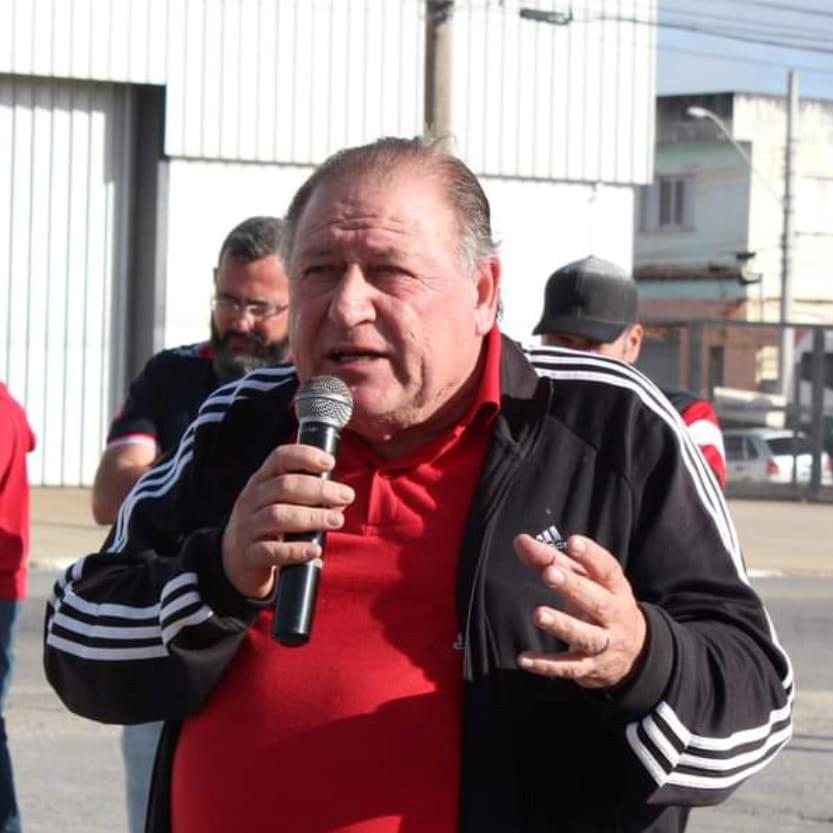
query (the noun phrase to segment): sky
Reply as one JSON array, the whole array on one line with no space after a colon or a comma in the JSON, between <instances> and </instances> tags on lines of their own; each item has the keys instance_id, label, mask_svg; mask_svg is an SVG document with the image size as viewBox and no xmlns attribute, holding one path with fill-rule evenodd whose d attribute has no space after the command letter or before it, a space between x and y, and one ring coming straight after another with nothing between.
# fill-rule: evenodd
<instances>
[{"instance_id":1,"label":"sky","mask_svg":"<svg viewBox=\"0 0 833 833\"><path fill-rule=\"evenodd\" d=\"M785 95L788 69L797 72L800 97L833 99L833 0L659 0L659 18L657 62L657 94L734 91Z\"/></svg>"}]
</instances>

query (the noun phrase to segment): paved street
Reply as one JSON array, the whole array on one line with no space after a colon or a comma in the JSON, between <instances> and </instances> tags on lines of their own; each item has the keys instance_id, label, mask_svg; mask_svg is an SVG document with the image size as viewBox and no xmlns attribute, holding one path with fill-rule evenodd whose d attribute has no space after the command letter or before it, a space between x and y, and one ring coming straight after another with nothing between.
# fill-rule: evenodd
<instances>
[{"instance_id":1,"label":"paved street","mask_svg":"<svg viewBox=\"0 0 833 833\"><path fill-rule=\"evenodd\" d=\"M782 642L793 659L798 687L795 739L773 764L741 788L733 799L720 807L695 811L689 833L828 833L833 827L833 555L829 541L833 530L833 508L814 505L733 502L732 507L750 566L754 569L756 587L765 598ZM45 682L41 668L41 633L44 604L59 562L97 546L103 534L86 520L86 494L65 489L55 495L36 495L33 557L36 564L17 644L18 665L8 707L7 720L26 831L43 833L113 833L124 830L121 762L118 747L118 728L88 722L67 713Z\"/></svg>"}]
</instances>

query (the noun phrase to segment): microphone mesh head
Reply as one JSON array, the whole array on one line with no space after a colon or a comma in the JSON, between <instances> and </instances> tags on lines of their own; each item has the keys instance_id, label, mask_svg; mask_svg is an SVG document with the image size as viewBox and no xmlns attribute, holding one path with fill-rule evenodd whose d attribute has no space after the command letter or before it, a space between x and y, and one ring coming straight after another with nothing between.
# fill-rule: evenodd
<instances>
[{"instance_id":1,"label":"microphone mesh head","mask_svg":"<svg viewBox=\"0 0 833 833\"><path fill-rule=\"evenodd\" d=\"M301 385L296 393L293 403L299 423L308 420L325 422L341 429L348 423L352 414L353 404L351 392L345 383L336 377L328 376L319 376L311 379Z\"/></svg>"}]
</instances>

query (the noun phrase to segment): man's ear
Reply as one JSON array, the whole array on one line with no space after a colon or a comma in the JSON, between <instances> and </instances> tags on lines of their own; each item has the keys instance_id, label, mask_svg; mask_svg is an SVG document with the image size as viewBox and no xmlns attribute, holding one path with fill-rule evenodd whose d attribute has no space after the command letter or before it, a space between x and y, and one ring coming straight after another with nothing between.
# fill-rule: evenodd
<instances>
[{"instance_id":1,"label":"man's ear","mask_svg":"<svg viewBox=\"0 0 833 833\"><path fill-rule=\"evenodd\" d=\"M642 340L644 336L644 329L641 324L637 323L630 327L626 334L624 349L625 348L624 360L631 364L636 362L640 353Z\"/></svg>"},{"instance_id":2,"label":"man's ear","mask_svg":"<svg viewBox=\"0 0 833 833\"><path fill-rule=\"evenodd\" d=\"M501 265L500 261L496 256L484 260L479 264L475 277L476 300L475 317L476 331L478 335L485 335L491 330L495 323L500 295Z\"/></svg>"}]
</instances>

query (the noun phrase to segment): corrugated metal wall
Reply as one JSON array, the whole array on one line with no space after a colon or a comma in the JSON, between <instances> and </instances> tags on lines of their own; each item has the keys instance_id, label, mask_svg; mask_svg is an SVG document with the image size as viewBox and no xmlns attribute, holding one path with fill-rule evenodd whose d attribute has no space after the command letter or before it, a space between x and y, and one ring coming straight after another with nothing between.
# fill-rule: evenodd
<instances>
[{"instance_id":1,"label":"corrugated metal wall","mask_svg":"<svg viewBox=\"0 0 833 833\"><path fill-rule=\"evenodd\" d=\"M33 484L80 485L91 481L111 407L110 392L119 375L111 369L121 366L123 344L117 333L124 321L131 119L129 95L125 86L0 77L0 261L0 376L25 406L39 445L28 461Z\"/></svg>"},{"instance_id":2,"label":"corrugated metal wall","mask_svg":"<svg viewBox=\"0 0 833 833\"><path fill-rule=\"evenodd\" d=\"M313 165L336 149L383 135L417 135L423 128L425 0L20 0L7 0L0 11L0 72L162 84L167 87L165 149L168 156ZM452 118L457 150L479 174L586 182L640 183L649 181L651 169L654 45L653 27L632 22L635 17L650 23L656 14L656 0L578 0L554 4L548 0L457 0L453 17ZM520 8L573 10L573 19L562 27L520 17Z\"/></svg>"}]
</instances>

